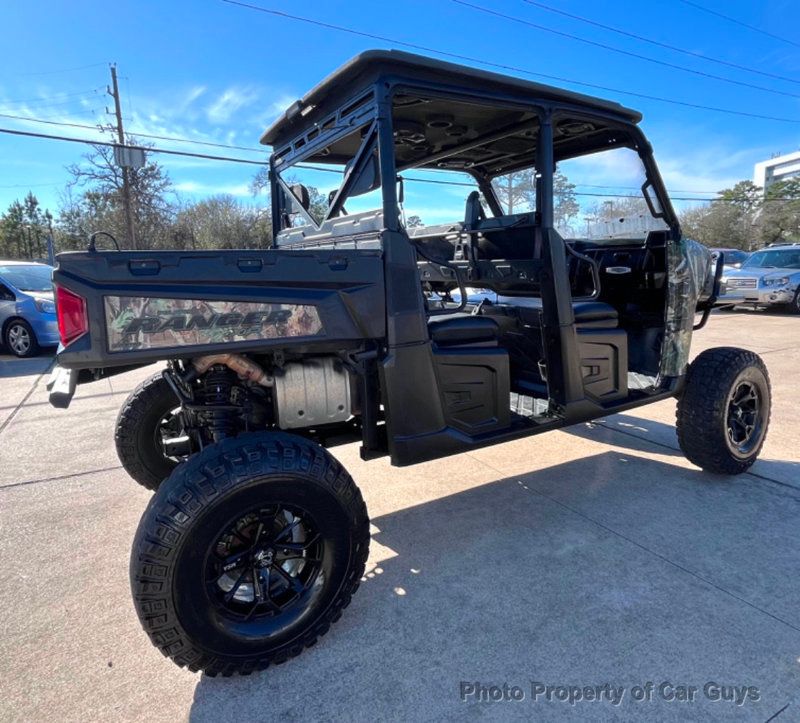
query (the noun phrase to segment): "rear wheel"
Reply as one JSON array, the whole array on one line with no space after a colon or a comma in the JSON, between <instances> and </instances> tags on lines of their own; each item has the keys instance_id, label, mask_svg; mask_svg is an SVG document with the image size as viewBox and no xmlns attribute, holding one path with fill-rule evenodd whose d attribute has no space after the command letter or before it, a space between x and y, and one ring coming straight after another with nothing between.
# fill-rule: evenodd
<instances>
[{"instance_id":1,"label":"rear wheel","mask_svg":"<svg viewBox=\"0 0 800 723\"><path fill-rule=\"evenodd\" d=\"M771 394L769 378L765 365L759 356L743 349L722 347L702 352L688 368L685 389L677 404L677 431L680 447L688 459L705 470L719 474L736 474L746 471L755 461L763 445L769 424L771 405Z\"/></svg>"},{"instance_id":2,"label":"rear wheel","mask_svg":"<svg viewBox=\"0 0 800 723\"><path fill-rule=\"evenodd\" d=\"M4 337L5 345L15 356L23 358L35 356L39 350L39 345L37 341L35 333L29 323L23 319L15 319L7 324Z\"/></svg>"},{"instance_id":3,"label":"rear wheel","mask_svg":"<svg viewBox=\"0 0 800 723\"><path fill-rule=\"evenodd\" d=\"M134 601L139 617L152 642L177 664L212 675L246 674L292 658L317 641L341 615L362 578L369 547L369 521L361 494L346 471L327 451L312 442L284 433L250 433L212 445L182 464L160 487L143 516L132 548L131 577Z\"/></svg>"},{"instance_id":4,"label":"rear wheel","mask_svg":"<svg viewBox=\"0 0 800 723\"><path fill-rule=\"evenodd\" d=\"M149 490L156 490L163 480L170 475L181 459L166 455L164 440L179 438L183 430L179 409L180 403L169 385L159 373L140 384L129 396L118 415L115 432L115 441L118 456L124 468L135 481Z\"/></svg>"}]
</instances>

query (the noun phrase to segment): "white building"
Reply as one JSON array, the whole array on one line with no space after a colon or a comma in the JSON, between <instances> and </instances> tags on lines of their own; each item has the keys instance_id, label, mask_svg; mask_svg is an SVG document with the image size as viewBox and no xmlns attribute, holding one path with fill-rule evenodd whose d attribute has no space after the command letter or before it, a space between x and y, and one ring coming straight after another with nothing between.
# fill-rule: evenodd
<instances>
[{"instance_id":1,"label":"white building","mask_svg":"<svg viewBox=\"0 0 800 723\"><path fill-rule=\"evenodd\" d=\"M775 157L755 164L753 182L757 186L762 187L765 191L774 183L791 179L791 178L800 176L800 151L799 151Z\"/></svg>"}]
</instances>

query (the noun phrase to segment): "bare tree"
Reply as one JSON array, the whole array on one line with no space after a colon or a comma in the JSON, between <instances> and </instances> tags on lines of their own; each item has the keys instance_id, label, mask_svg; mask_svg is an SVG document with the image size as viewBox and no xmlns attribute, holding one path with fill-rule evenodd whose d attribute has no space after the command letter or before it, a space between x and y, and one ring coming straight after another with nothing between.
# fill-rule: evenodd
<instances>
[{"instance_id":1,"label":"bare tree","mask_svg":"<svg viewBox=\"0 0 800 723\"><path fill-rule=\"evenodd\" d=\"M115 163L113 147L92 145L92 151L84 156L82 162L68 166L67 170L72 177L68 185L69 191L82 191L73 206L70 222L79 224L84 232L103 230L109 231L122 243L127 237L123 203L123 180L122 169ZM129 169L128 177L138 244L140 248L163 247L169 245L169 233L174 211L173 204L167 199L173 189L169 177L160 165L146 157L146 162L142 167ZM132 145L142 145L130 136L126 141ZM102 214L94 217L90 214L101 210ZM97 227L98 222L102 222L103 228Z\"/></svg>"}]
</instances>

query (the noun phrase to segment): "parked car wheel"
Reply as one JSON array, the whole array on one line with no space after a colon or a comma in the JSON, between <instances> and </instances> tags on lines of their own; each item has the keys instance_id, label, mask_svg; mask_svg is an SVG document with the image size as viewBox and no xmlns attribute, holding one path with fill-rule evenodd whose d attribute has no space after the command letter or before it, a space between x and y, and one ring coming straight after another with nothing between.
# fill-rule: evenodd
<instances>
[{"instance_id":1,"label":"parked car wheel","mask_svg":"<svg viewBox=\"0 0 800 723\"><path fill-rule=\"evenodd\" d=\"M132 550L131 577L134 601L140 619L152 642L178 665L210 675L247 674L295 656L316 642L340 616L358 587L363 574L369 546L369 520L360 492L343 467L324 448L300 437L283 433L249 433L209 446L180 466L161 484L141 519Z\"/></svg>"},{"instance_id":2,"label":"parked car wheel","mask_svg":"<svg viewBox=\"0 0 800 723\"><path fill-rule=\"evenodd\" d=\"M789 309L791 313L796 314L800 314L800 285L795 293Z\"/></svg>"},{"instance_id":3,"label":"parked car wheel","mask_svg":"<svg viewBox=\"0 0 800 723\"><path fill-rule=\"evenodd\" d=\"M769 424L771 407L771 388L767 370L761 358L753 352L735 348L722 347L703 351L689 367L684 391L677 403L677 431L680 447L690 461L707 471L719 474L738 474L747 470L755 461L763 445Z\"/></svg>"},{"instance_id":4,"label":"parked car wheel","mask_svg":"<svg viewBox=\"0 0 800 723\"><path fill-rule=\"evenodd\" d=\"M4 342L8 350L14 355L21 358L25 358L35 356L39 351L39 345L37 341L35 333L29 323L23 319L13 319L7 325L5 329Z\"/></svg>"},{"instance_id":5,"label":"parked car wheel","mask_svg":"<svg viewBox=\"0 0 800 723\"><path fill-rule=\"evenodd\" d=\"M180 436L183 430L180 416L177 412L179 401L169 385L159 373L142 382L129 396L120 411L116 422L115 441L118 456L125 470L137 483L154 492L164 479L168 477L181 460L167 455L164 449L163 440Z\"/></svg>"}]
</instances>

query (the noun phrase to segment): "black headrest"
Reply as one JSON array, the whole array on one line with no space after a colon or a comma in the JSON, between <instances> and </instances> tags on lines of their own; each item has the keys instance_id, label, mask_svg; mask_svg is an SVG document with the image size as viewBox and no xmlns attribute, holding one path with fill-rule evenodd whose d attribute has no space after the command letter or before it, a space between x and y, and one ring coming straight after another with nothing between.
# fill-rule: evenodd
<instances>
[{"instance_id":1,"label":"black headrest","mask_svg":"<svg viewBox=\"0 0 800 723\"><path fill-rule=\"evenodd\" d=\"M310 196L307 187L299 183L297 184L293 184L289 187L291 191L304 210L308 211L310 204Z\"/></svg>"},{"instance_id":2,"label":"black headrest","mask_svg":"<svg viewBox=\"0 0 800 723\"><path fill-rule=\"evenodd\" d=\"M481 204L481 195L478 190L474 190L468 195L466 203L465 223L470 226L475 223L486 218L485 212Z\"/></svg>"}]
</instances>

